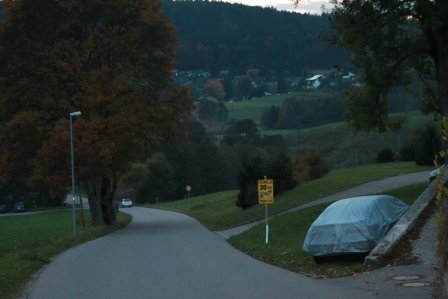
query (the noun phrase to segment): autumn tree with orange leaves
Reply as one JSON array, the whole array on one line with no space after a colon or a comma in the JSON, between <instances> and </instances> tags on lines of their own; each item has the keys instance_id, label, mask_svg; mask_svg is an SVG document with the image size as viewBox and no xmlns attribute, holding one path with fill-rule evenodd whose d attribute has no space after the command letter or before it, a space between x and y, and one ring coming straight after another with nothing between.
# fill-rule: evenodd
<instances>
[{"instance_id":1,"label":"autumn tree with orange leaves","mask_svg":"<svg viewBox=\"0 0 448 299\"><path fill-rule=\"evenodd\" d=\"M70 190L69 112L80 110L83 115L74 122L74 137L77 179L83 192L87 193L94 225L109 224L114 221L113 203L118 179L127 169L130 163L150 151L151 147L163 143L175 143L186 137L186 129L193 106L192 97L185 88L173 85L172 80L176 43L175 30L167 18L161 13L159 1L145 0L84 1L70 0L3 0L5 19L0 25L0 135L0 189L8 191L11 196L26 196L20 193L20 186L33 186L29 192L46 186L51 194L62 195Z\"/></svg>"}]
</instances>

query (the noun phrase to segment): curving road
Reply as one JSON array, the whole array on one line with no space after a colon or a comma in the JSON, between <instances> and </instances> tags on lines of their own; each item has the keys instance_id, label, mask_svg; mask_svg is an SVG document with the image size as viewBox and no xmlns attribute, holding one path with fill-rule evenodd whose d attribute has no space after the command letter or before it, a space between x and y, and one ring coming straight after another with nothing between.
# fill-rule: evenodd
<instances>
[{"instance_id":1,"label":"curving road","mask_svg":"<svg viewBox=\"0 0 448 299\"><path fill-rule=\"evenodd\" d=\"M127 227L109 235L73 248L58 256L38 274L25 290L22 298L39 299L88 299L165 298L169 299L182 298L217 298L270 298L313 298L352 299L375 298L430 298L430 288L412 288L396 287L396 283L391 279L392 269L382 270L353 277L331 280L317 280L263 263L245 255L232 247L220 235L209 231L194 219L176 213L136 207L125 210L133 215L133 220ZM399 268L396 273L401 274L409 268Z\"/></svg>"}]
</instances>

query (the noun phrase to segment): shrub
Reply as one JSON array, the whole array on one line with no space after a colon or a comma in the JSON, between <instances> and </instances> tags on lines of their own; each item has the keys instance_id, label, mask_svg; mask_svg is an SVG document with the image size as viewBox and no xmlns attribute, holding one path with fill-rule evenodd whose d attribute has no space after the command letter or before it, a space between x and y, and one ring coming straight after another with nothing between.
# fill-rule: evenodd
<instances>
[{"instance_id":1,"label":"shrub","mask_svg":"<svg viewBox=\"0 0 448 299\"><path fill-rule=\"evenodd\" d=\"M261 148L267 152L271 153L276 152L283 152L287 149L287 145L285 140L284 139L281 135L264 135L258 140L257 145L260 149Z\"/></svg>"},{"instance_id":2,"label":"shrub","mask_svg":"<svg viewBox=\"0 0 448 299\"><path fill-rule=\"evenodd\" d=\"M258 196L257 192L258 192L257 186L254 182L250 184L242 186L237 196L236 205L242 209L246 209L255 205L258 203Z\"/></svg>"},{"instance_id":3,"label":"shrub","mask_svg":"<svg viewBox=\"0 0 448 299\"><path fill-rule=\"evenodd\" d=\"M393 162L394 160L394 152L389 148L383 148L382 150L377 153L376 163L382 163Z\"/></svg>"},{"instance_id":4,"label":"shrub","mask_svg":"<svg viewBox=\"0 0 448 299\"><path fill-rule=\"evenodd\" d=\"M265 174L264 161L261 156L257 156L252 160L248 162L244 162L239 174L238 177L239 192L237 196L236 205L241 208L244 209L248 208L258 203L258 199L257 190L258 179L262 179Z\"/></svg>"},{"instance_id":5,"label":"shrub","mask_svg":"<svg viewBox=\"0 0 448 299\"><path fill-rule=\"evenodd\" d=\"M415 148L413 144L410 143L405 145L399 151L401 161L415 161Z\"/></svg>"},{"instance_id":6,"label":"shrub","mask_svg":"<svg viewBox=\"0 0 448 299\"><path fill-rule=\"evenodd\" d=\"M292 163L290 157L284 154L272 155L270 158L263 158L259 155L248 163L244 163L238 177L238 182L240 190L237 197L236 204L240 208L245 209L257 204L258 202L258 180L263 179L264 176L274 181L274 194L279 194L295 187L297 183L294 177Z\"/></svg>"},{"instance_id":7,"label":"shrub","mask_svg":"<svg viewBox=\"0 0 448 299\"><path fill-rule=\"evenodd\" d=\"M433 124L430 124L416 132L416 137L414 142L415 146L415 160L417 165L433 165L435 156L440 150L440 136L437 129Z\"/></svg>"},{"instance_id":8,"label":"shrub","mask_svg":"<svg viewBox=\"0 0 448 299\"><path fill-rule=\"evenodd\" d=\"M274 180L274 194L279 194L285 191L289 190L293 188L297 185L297 181L295 180L292 162L290 157L284 154L278 154L272 156L267 162L267 174L269 178Z\"/></svg>"},{"instance_id":9,"label":"shrub","mask_svg":"<svg viewBox=\"0 0 448 299\"><path fill-rule=\"evenodd\" d=\"M245 120L240 120L226 129L224 136L221 142L223 144L233 145L238 144L256 144L260 137L260 134L256 124L253 120L249 119L243 119Z\"/></svg>"},{"instance_id":10,"label":"shrub","mask_svg":"<svg viewBox=\"0 0 448 299\"><path fill-rule=\"evenodd\" d=\"M262 116L260 119L260 125L268 129L274 129L278 121L279 116L279 112L280 110L278 106L271 106L270 108L268 107L264 109Z\"/></svg>"},{"instance_id":11,"label":"shrub","mask_svg":"<svg viewBox=\"0 0 448 299\"><path fill-rule=\"evenodd\" d=\"M325 158L324 154L318 149L311 149L304 154L296 158L295 166L295 170L296 176L299 182L304 182L312 180L319 178L323 176L329 172L328 162Z\"/></svg>"}]
</instances>

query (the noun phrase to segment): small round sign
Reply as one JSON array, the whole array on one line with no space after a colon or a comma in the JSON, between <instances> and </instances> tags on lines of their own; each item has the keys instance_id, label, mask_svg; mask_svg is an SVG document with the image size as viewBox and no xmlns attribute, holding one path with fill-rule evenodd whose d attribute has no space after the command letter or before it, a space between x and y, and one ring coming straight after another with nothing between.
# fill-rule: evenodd
<instances>
[{"instance_id":1,"label":"small round sign","mask_svg":"<svg viewBox=\"0 0 448 299\"><path fill-rule=\"evenodd\" d=\"M192 189L190 185L187 185L186 187L186 191L190 192Z\"/></svg>"}]
</instances>

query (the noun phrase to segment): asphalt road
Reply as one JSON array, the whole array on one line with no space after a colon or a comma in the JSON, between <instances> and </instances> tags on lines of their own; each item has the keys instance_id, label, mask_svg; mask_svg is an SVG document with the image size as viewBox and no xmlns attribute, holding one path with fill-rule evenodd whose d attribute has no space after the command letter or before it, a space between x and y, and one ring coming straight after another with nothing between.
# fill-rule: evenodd
<instances>
[{"instance_id":1,"label":"asphalt road","mask_svg":"<svg viewBox=\"0 0 448 299\"><path fill-rule=\"evenodd\" d=\"M195 220L184 215L163 211L136 207L125 210L133 215L133 220L127 227L109 235L73 248L56 257L51 263L42 270L26 289L22 298L43 299L55 299L74 298L78 299L101 298L113 299L162 298L172 299L179 298L217 298L270 298L313 298L352 299L375 298L430 298L430 288L412 288L398 287L391 277L392 273L390 269L373 272L358 276L332 280L318 280L284 270L258 261L240 252L227 244L224 238L208 230ZM403 274L407 268L399 268L397 273Z\"/></svg>"}]
</instances>

